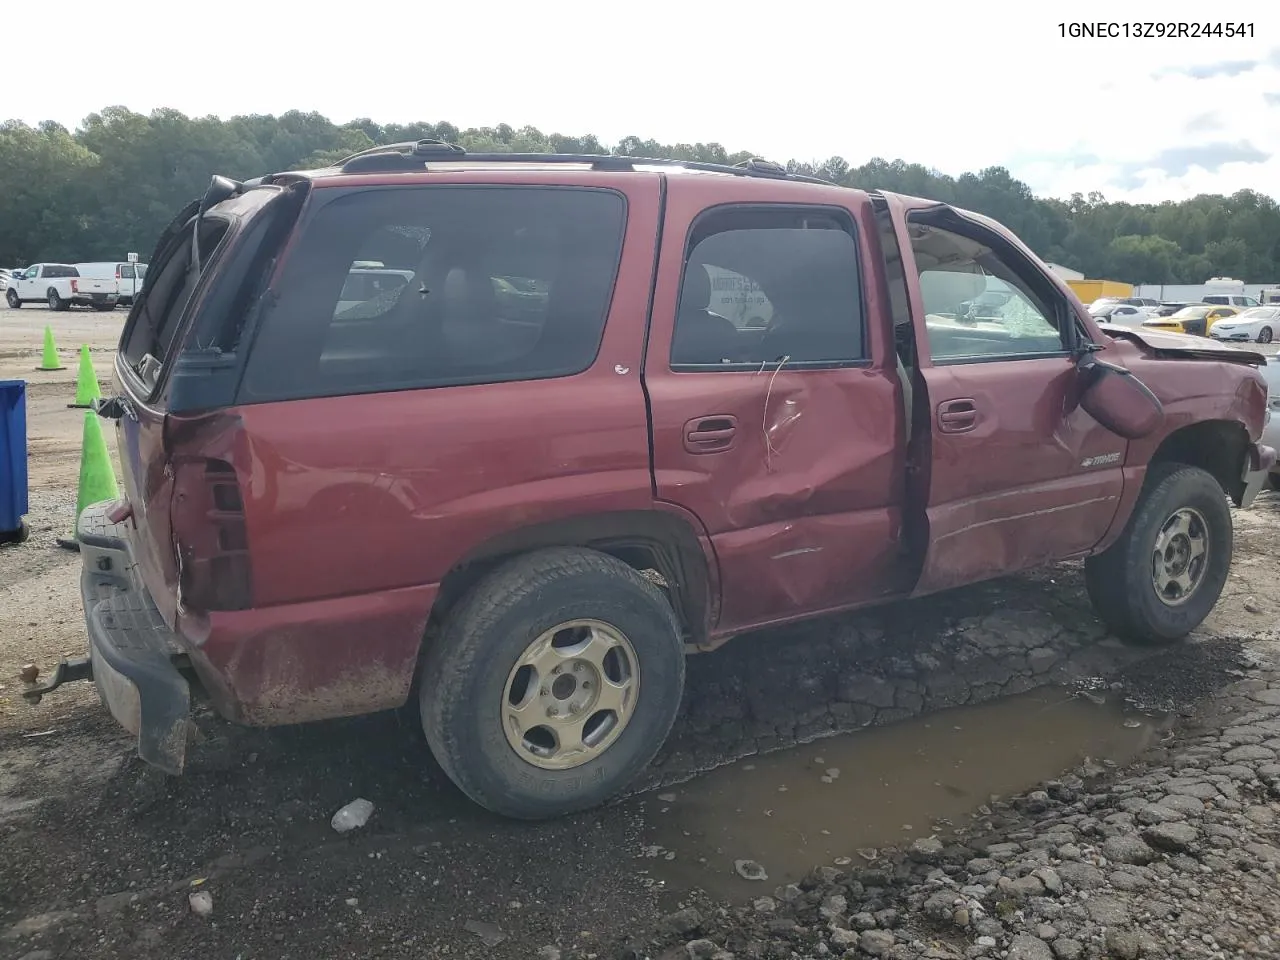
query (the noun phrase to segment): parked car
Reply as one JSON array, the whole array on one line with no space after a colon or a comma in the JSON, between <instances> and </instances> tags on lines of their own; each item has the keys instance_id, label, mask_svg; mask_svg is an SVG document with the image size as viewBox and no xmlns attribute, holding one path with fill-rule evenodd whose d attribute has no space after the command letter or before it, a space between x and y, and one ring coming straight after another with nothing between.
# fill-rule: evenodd
<instances>
[{"instance_id":1,"label":"parked car","mask_svg":"<svg viewBox=\"0 0 1280 960\"><path fill-rule=\"evenodd\" d=\"M1100 322L1109 322L1129 326L1138 326L1151 317L1150 313L1143 307L1116 300L1107 302L1096 302L1087 309L1090 315Z\"/></svg>"},{"instance_id":2,"label":"parked car","mask_svg":"<svg viewBox=\"0 0 1280 960\"><path fill-rule=\"evenodd\" d=\"M1255 341L1261 343L1271 343L1280 331L1280 306L1264 306L1247 309L1235 316L1214 323L1210 330L1210 336L1216 339L1232 341Z\"/></svg>"},{"instance_id":3,"label":"parked car","mask_svg":"<svg viewBox=\"0 0 1280 960\"><path fill-rule=\"evenodd\" d=\"M1160 305L1158 301L1152 298L1134 297L1121 298L1117 297L1101 297L1089 305L1090 309L1096 306L1123 305L1136 308L1139 313L1145 316L1155 316Z\"/></svg>"},{"instance_id":4,"label":"parked car","mask_svg":"<svg viewBox=\"0 0 1280 960\"><path fill-rule=\"evenodd\" d=\"M1280 357L1268 356L1261 370L1268 387L1268 414L1261 439L1262 443L1272 445L1274 449L1280 450L1275 444L1280 443ZM1270 470L1268 487L1273 490L1280 489L1280 459Z\"/></svg>"},{"instance_id":5,"label":"parked car","mask_svg":"<svg viewBox=\"0 0 1280 960\"><path fill-rule=\"evenodd\" d=\"M416 697L426 738L445 771L475 802L507 816L538 819L598 805L630 782L661 747L681 705L686 653L710 649L746 631L960 586L1069 557L1084 557L1088 591L1104 623L1128 641L1173 642L1195 628L1215 605L1229 573L1233 503L1249 507L1277 455L1259 442L1268 401L1257 355L1230 345L1098 324L1030 248L990 218L932 201L838 187L757 160L736 167L610 157L479 155L427 141L368 151L327 170L269 176L243 184L218 177L157 242L147 284L122 333L111 392L96 408L115 425L125 498L88 506L77 522L90 658L65 665L35 696L87 674L146 762L181 773L193 694L233 722L269 726L397 708ZM769 302L766 325L737 324L713 312L713 271L740 275ZM356 262L414 274L409 284L337 313ZM498 295L494 277L534 278L546 296L541 316ZM991 315L972 320L962 303L991 304ZM192 236L199 236L199 283L192 276Z\"/></svg>"},{"instance_id":6,"label":"parked car","mask_svg":"<svg viewBox=\"0 0 1280 960\"><path fill-rule=\"evenodd\" d=\"M82 277L90 277L114 280L117 286L118 304L126 306L131 305L142 285L146 269L146 264L125 262L95 262L74 264Z\"/></svg>"},{"instance_id":7,"label":"parked car","mask_svg":"<svg viewBox=\"0 0 1280 960\"><path fill-rule=\"evenodd\" d=\"M98 278L82 277L73 265L53 263L40 263L28 267L11 282L5 292L6 300L10 308L16 309L29 302L46 302L51 310L64 311L73 305L90 306L99 311L114 310L117 300L117 291L115 283Z\"/></svg>"},{"instance_id":8,"label":"parked car","mask_svg":"<svg viewBox=\"0 0 1280 960\"><path fill-rule=\"evenodd\" d=\"M1144 321L1143 328L1200 336L1209 336L1209 332L1219 320L1237 315L1238 310L1233 307L1203 304L1188 306L1167 317L1152 318Z\"/></svg>"},{"instance_id":9,"label":"parked car","mask_svg":"<svg viewBox=\"0 0 1280 960\"><path fill-rule=\"evenodd\" d=\"M1232 306L1242 310L1259 306L1259 301L1251 296L1233 294L1208 294L1202 297L1202 302L1211 304Z\"/></svg>"},{"instance_id":10,"label":"parked car","mask_svg":"<svg viewBox=\"0 0 1280 960\"><path fill-rule=\"evenodd\" d=\"M12 278L12 274L9 270L0 268L0 291L6 290Z\"/></svg>"},{"instance_id":11,"label":"parked car","mask_svg":"<svg viewBox=\"0 0 1280 960\"><path fill-rule=\"evenodd\" d=\"M1154 314L1155 317L1167 317L1189 306L1203 305L1201 301L1164 301L1159 304Z\"/></svg>"}]
</instances>

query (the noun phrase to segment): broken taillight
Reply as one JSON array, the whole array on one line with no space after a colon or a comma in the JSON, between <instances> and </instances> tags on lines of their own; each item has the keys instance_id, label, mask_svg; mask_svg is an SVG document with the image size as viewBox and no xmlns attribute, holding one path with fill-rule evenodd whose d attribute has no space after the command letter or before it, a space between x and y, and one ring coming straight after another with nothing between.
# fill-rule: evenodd
<instances>
[{"instance_id":1,"label":"broken taillight","mask_svg":"<svg viewBox=\"0 0 1280 960\"><path fill-rule=\"evenodd\" d=\"M195 458L175 463L175 486L171 520L178 570L180 601L185 608L199 611L248 609L252 604L252 579L242 495L234 469L228 462L212 458Z\"/></svg>"}]
</instances>

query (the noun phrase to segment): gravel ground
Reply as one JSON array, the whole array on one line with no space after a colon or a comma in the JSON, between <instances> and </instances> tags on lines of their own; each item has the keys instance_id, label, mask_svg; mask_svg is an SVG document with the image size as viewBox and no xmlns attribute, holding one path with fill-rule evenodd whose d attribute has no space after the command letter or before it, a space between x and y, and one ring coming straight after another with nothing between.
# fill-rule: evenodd
<instances>
[{"instance_id":1,"label":"gravel ground","mask_svg":"<svg viewBox=\"0 0 1280 960\"><path fill-rule=\"evenodd\" d=\"M552 824L514 824L488 816L463 800L434 765L410 711L288 729L242 730L203 714L188 774L170 779L142 766L87 684L71 685L31 708L18 697L17 667L82 652L84 641L77 589L78 557L52 546L73 513L81 411L68 410L77 345L89 342L100 376L106 375L122 315L51 314L25 307L18 317L0 310L0 376L30 377L33 540L0 554L0 955L36 960L66 957L209 958L464 957L588 960L611 956L715 957L924 956L1278 956L1262 934L1277 927L1275 758L1280 725L1280 680L1269 658L1280 613L1272 562L1280 495L1263 494L1254 510L1235 513L1238 552L1223 601L1192 641L1168 651L1130 650L1106 636L1089 610L1078 565L1064 565L918 602L746 637L691 662L685 710L665 751L628 798L601 810ZM1087 762L1013 802L974 797L964 827L874 837L873 861L850 848L797 885L743 880L721 901L663 865L652 838L681 815L677 784L721 776L725 765L829 737L867 737L858 731L1049 687L1128 699L1146 710L1171 712L1173 726L1128 769ZM328 824L333 811L358 796L374 801L369 825L340 837ZM68 371L31 373L45 321L53 323ZM856 800L847 817L877 822L893 815ZM778 814L803 815L803 791L794 789ZM198 916L189 895L208 893L213 912ZM1019 733L1012 728L989 749L1000 756ZM878 773L846 769L841 784Z\"/></svg>"}]
</instances>

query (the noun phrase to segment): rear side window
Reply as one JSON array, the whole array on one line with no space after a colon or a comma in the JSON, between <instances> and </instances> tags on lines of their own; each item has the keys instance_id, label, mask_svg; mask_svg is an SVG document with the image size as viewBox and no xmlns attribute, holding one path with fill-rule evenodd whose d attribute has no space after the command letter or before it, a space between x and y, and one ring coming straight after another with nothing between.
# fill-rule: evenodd
<instances>
[{"instance_id":1,"label":"rear side window","mask_svg":"<svg viewBox=\"0 0 1280 960\"><path fill-rule=\"evenodd\" d=\"M672 369L732 369L743 365L780 364L838 365L863 359L863 323L857 249L851 220L843 213L828 208L719 207L704 215L694 227L688 248L670 357Z\"/></svg>"},{"instance_id":2,"label":"rear side window","mask_svg":"<svg viewBox=\"0 0 1280 960\"><path fill-rule=\"evenodd\" d=\"M122 353L129 366L150 384L168 355L199 277L191 268L191 228L183 227L179 242L169 249L167 258L160 263L158 273L146 287L146 295L136 302L123 338ZM227 221L207 216L201 224L200 247L202 268L211 262L228 226Z\"/></svg>"},{"instance_id":3,"label":"rear side window","mask_svg":"<svg viewBox=\"0 0 1280 960\"><path fill-rule=\"evenodd\" d=\"M598 351L618 266L626 214L624 198L612 191L582 188L433 186L372 188L342 195L320 207L307 222L277 284L278 298L253 343L240 401L247 402L361 393L448 385L551 378L577 374L590 367Z\"/></svg>"}]
</instances>

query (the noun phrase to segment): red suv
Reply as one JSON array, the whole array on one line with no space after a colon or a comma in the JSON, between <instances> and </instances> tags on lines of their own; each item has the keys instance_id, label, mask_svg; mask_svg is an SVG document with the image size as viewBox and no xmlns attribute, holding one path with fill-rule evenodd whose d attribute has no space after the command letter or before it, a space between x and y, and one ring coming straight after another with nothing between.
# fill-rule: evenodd
<instances>
[{"instance_id":1,"label":"red suv","mask_svg":"<svg viewBox=\"0 0 1280 960\"><path fill-rule=\"evenodd\" d=\"M754 628L941 590L1065 558L1086 557L1088 585L1102 619L1122 637L1163 642L1187 635L1213 608L1227 576L1233 541L1228 497L1247 506L1276 458L1259 440L1267 410L1259 356L1199 339L1098 326L1068 288L1023 244L992 220L939 203L832 186L757 160L735 167L605 156L469 156L453 146L427 141L379 148L325 170L274 175L242 184L219 178L162 235L119 344L115 393L98 412L115 421L128 499L89 507L78 522L91 657L59 675L89 675L150 764L181 772L194 690L231 722L267 726L359 714L419 701L425 734L445 770L474 801L514 818L548 817L597 804L620 790L660 748L681 704L685 655Z\"/></svg>"}]
</instances>

